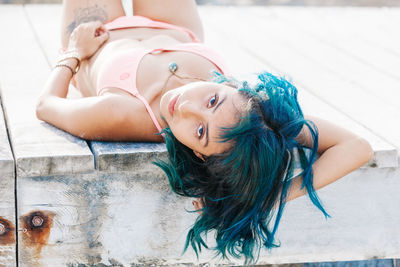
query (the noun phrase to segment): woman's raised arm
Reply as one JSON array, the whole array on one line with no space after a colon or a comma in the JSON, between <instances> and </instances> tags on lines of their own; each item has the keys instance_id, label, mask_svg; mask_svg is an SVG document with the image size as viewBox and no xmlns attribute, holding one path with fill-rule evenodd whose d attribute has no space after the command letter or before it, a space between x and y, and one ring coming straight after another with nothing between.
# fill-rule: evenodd
<instances>
[{"instance_id":1,"label":"woman's raised arm","mask_svg":"<svg viewBox=\"0 0 400 267\"><path fill-rule=\"evenodd\" d=\"M357 169L369 161L373 155L373 151L369 143L364 139L341 127L322 119L314 117L307 117L307 119L312 121L317 127L319 132L319 136L318 140L319 144L318 149L320 156L314 163L312 167L313 171L313 185L316 190L321 188L341 178L352 171ZM288 193L287 202L305 194L306 188L301 189L302 179L299 177L294 179ZM310 133L307 127L304 127L297 140L302 143L309 146L311 143Z\"/></svg>"},{"instance_id":2,"label":"woman's raised arm","mask_svg":"<svg viewBox=\"0 0 400 267\"><path fill-rule=\"evenodd\" d=\"M316 160L312 166L313 172L313 185L316 190L336 181L352 171L360 167L369 161L373 155L373 151L369 143L364 139L347 130L325 120L315 117L307 116L306 119L310 120L317 126L319 133L318 143L319 141L318 152L321 156ZM302 183L302 177L298 177L293 179L291 186L288 191L286 200L287 202L306 194L307 192L305 188L301 189ZM308 128L304 125L303 129L296 139L306 146L311 147L312 142L312 138ZM194 208L199 211L205 206L201 198L192 201Z\"/></svg>"}]
</instances>

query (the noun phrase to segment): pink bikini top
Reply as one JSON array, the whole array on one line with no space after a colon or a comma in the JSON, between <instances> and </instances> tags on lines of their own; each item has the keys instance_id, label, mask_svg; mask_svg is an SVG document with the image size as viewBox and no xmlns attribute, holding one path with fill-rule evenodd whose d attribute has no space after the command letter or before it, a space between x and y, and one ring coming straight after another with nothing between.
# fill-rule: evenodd
<instances>
[{"instance_id":1,"label":"pink bikini top","mask_svg":"<svg viewBox=\"0 0 400 267\"><path fill-rule=\"evenodd\" d=\"M111 31L112 30L131 28L136 28L140 27L147 28L170 29L181 31L187 33L194 43L195 42L199 43L201 42L194 33L190 30L186 28L167 23L150 19L146 17L140 16L121 16L108 23L105 24L106 29Z\"/></svg>"},{"instance_id":2,"label":"pink bikini top","mask_svg":"<svg viewBox=\"0 0 400 267\"><path fill-rule=\"evenodd\" d=\"M200 55L216 65L223 74L227 75L229 72L220 56L199 41L193 32L185 28L166 23L154 21L144 17L138 16L129 17L121 17L105 25L108 30L136 27L145 27L158 28L175 29L187 33L192 39L194 43L181 43L163 48L151 49L140 49L136 48L129 50L125 50L117 54L102 65L97 83L98 84L97 95L99 95L103 89L110 87L116 87L124 90L136 97L144 104L154 124L160 133L162 129L155 115L146 99L139 93L136 84L136 75L139 64L145 55L156 52L173 51L182 51L189 52Z\"/></svg>"}]
</instances>

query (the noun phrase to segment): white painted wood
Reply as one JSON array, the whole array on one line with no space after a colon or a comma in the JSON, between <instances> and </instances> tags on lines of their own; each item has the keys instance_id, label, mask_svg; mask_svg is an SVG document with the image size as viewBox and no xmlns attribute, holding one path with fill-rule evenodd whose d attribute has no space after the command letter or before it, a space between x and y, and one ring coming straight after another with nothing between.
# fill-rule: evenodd
<instances>
[{"instance_id":1,"label":"white painted wood","mask_svg":"<svg viewBox=\"0 0 400 267\"><path fill-rule=\"evenodd\" d=\"M2 60L0 71L2 86L2 97L11 136L11 141L15 155L16 161L17 174L19 178L30 176L88 172L94 170L94 163L93 156L85 141L81 140L38 120L35 115L35 107L37 99L49 74L49 66L44 57L33 33L25 12L22 6L4 6L0 7L0 24L5 25L15 25L11 27L5 27L2 32L0 44L0 56Z\"/></svg>"},{"instance_id":2,"label":"white painted wood","mask_svg":"<svg viewBox=\"0 0 400 267\"><path fill-rule=\"evenodd\" d=\"M211 47L215 47L218 52L226 58L235 73L242 79L249 79L254 82L256 76L251 74L265 70L276 74L285 75L285 70L279 70L264 63L261 57L256 55L256 51L244 46L237 36L232 36L228 28L224 32L216 26L219 18L219 8L207 8L202 9L203 24L206 29L216 29L214 30L206 31L206 41ZM376 135L370 130L360 124L341 111L335 108L335 104L320 98L306 90L304 83L300 83L298 79L292 80L299 90L299 101L305 113L310 115L319 116L348 129L361 136L370 142L375 152L374 158L369 164L369 166L380 167L393 167L398 165L397 156L397 150L395 147ZM233 7L232 10L238 10ZM269 43L274 42L271 39Z\"/></svg>"},{"instance_id":3,"label":"white painted wood","mask_svg":"<svg viewBox=\"0 0 400 267\"><path fill-rule=\"evenodd\" d=\"M357 260L379 258L398 258L400 254L400 229L398 225L400 221L397 210L400 206L400 199L397 192L400 187L400 173L398 168L388 168L384 169L367 169L359 170L343 178L337 182L318 191L321 199L332 218L325 220L322 214L317 211L306 197L289 203L277 236L283 245L264 258L267 262L276 263Z\"/></svg>"},{"instance_id":4,"label":"white painted wood","mask_svg":"<svg viewBox=\"0 0 400 267\"><path fill-rule=\"evenodd\" d=\"M312 48L304 46L302 40L297 39L289 40L291 31L288 27L284 28L278 21L275 15L271 11L268 17L261 19L254 16L246 16L245 9L224 8L224 12L220 12L216 9L207 11L207 16L213 26L221 35L225 32L226 36L231 36L231 40L236 40L241 45L252 51L263 61L273 65L281 73L285 73L308 90L364 126L399 149L400 145L399 127L395 122L400 115L398 108L382 101L359 85L342 77L336 73L320 64L318 59L312 57L313 51L321 48L315 44Z\"/></svg>"},{"instance_id":5,"label":"white painted wood","mask_svg":"<svg viewBox=\"0 0 400 267\"><path fill-rule=\"evenodd\" d=\"M75 175L66 176L28 177L19 180L17 185L19 229L18 238L18 254L19 266L66 266L80 262L91 263L91 246L96 237L96 229L102 223L98 221L99 215L98 202L101 197L95 189L90 187L90 181L95 180L93 175ZM42 224L35 227L33 222L43 220Z\"/></svg>"},{"instance_id":6,"label":"white painted wood","mask_svg":"<svg viewBox=\"0 0 400 267\"><path fill-rule=\"evenodd\" d=\"M396 30L395 24L399 22L397 18L400 14L400 8L389 9L379 8L365 8L367 9L353 8L340 9L334 8L324 9L297 7L288 9L273 8L273 11L282 23L288 23L294 28L324 43L345 53L357 60L375 68L376 71L388 74L395 77L400 77L400 74L395 70L400 67L399 59L399 55L400 37L395 34ZM263 9L258 9L252 8L252 13L263 17ZM390 34L384 29L382 29L382 24L386 24L387 29L391 29L394 34ZM390 16L391 12L394 16Z\"/></svg>"},{"instance_id":7,"label":"white painted wood","mask_svg":"<svg viewBox=\"0 0 400 267\"><path fill-rule=\"evenodd\" d=\"M17 186L17 201L19 259L20 266L60 266L51 264L53 259L49 256L49 264L42 264L41 255L46 256L46 250L41 248L48 243L49 238L43 228L25 227L24 222L26 218L30 223L29 213L39 211L48 217L49 221L44 221L44 225L51 225L50 220L54 218L53 224L58 231L50 231L50 238L53 232L56 236L55 242L59 241L59 235L67 235L69 239L64 241L68 244L60 247L55 255L62 255L67 252L70 257L77 251L82 254L88 243L81 242L81 237L87 235L85 222L89 222L87 212L88 205L81 206L79 195L85 196L84 182L79 180L75 181L78 177L72 176L69 180L56 183L57 179L44 175L65 174L76 175L77 173L94 172L94 161L93 156L85 141L74 137L47 124L38 120L35 116L35 106L37 97L41 91L50 69L42 53L30 26L22 6L1 6L0 8L0 24L5 25L13 25L13 27L4 27L0 39L0 57L3 61L0 65L0 78L2 97L16 162ZM7 194L12 196L13 204L11 215L15 218L14 181L12 180L12 190L8 190ZM85 253L83 262L88 262L89 253ZM64 191L60 192L60 183ZM33 176L40 176L35 178L28 178ZM35 237L40 231L41 235ZM78 192L74 195L74 189ZM11 253L15 256L15 250ZM71 214L76 216L70 218ZM36 221L41 219L36 217Z\"/></svg>"},{"instance_id":8,"label":"white painted wood","mask_svg":"<svg viewBox=\"0 0 400 267\"><path fill-rule=\"evenodd\" d=\"M319 63L327 68L347 79L361 86L372 94L386 102L400 109L400 105L396 99L400 98L399 84L400 82L400 55L396 55L391 51L372 44L363 40L366 38L356 38L355 34L365 31L361 37L366 35L370 38L377 38L371 30L368 24L360 24L358 19L365 20L366 13L363 9L357 9L349 8L343 15L339 15L330 9L317 9L309 10L305 8L288 9L284 10L278 8L273 10L274 14L278 17L277 23L289 29L284 33L292 39L301 40L302 45L306 47L317 47L320 49L312 49L312 54L315 59L319 59ZM380 42L389 43L396 43L400 43L400 38L398 34L392 38L388 35ZM250 12L262 18L264 17L265 9L251 9ZM352 21L348 20L343 21L342 17L347 18L351 13ZM331 17L331 21L327 21L327 17ZM379 8L376 13L382 12ZM336 17L333 22L332 16ZM304 34L305 38L301 38ZM373 23L380 23L376 21Z\"/></svg>"},{"instance_id":9,"label":"white painted wood","mask_svg":"<svg viewBox=\"0 0 400 267\"><path fill-rule=\"evenodd\" d=\"M125 266L139 264L176 266L177 263L196 264L208 262L222 264L242 263L239 261L221 261L213 259L211 251L204 251L198 263L192 250L181 256L186 233L197 215L184 210L192 210L190 200L176 197L169 189L167 182L157 177L143 177L126 174L109 173L98 176L48 177L28 178L17 190L22 194L29 194L30 198L24 198L20 211L20 219L36 210L53 213L53 226L47 239L40 252L35 247L23 248L29 243L23 239L24 233L20 233L20 251L21 266L64 266L70 264L121 264ZM258 264L356 260L376 258L395 258L400 256L400 232L398 226L400 218L397 214L400 198L397 192L400 186L399 169L391 168L368 168L358 170L335 183L319 191L319 195L332 218L326 220L309 201L307 197L302 197L289 203L278 231L278 238L282 246L270 252L263 251ZM52 194L43 194L43 187L52 188Z\"/></svg>"},{"instance_id":10,"label":"white painted wood","mask_svg":"<svg viewBox=\"0 0 400 267\"><path fill-rule=\"evenodd\" d=\"M52 66L56 65L58 56L59 56L61 47L61 23L62 5L56 4L28 4L24 6L24 10L27 18L37 39L36 40L41 49L41 50L44 55L47 62Z\"/></svg>"},{"instance_id":11,"label":"white painted wood","mask_svg":"<svg viewBox=\"0 0 400 267\"><path fill-rule=\"evenodd\" d=\"M15 230L16 226L15 221L15 186L14 163L13 157L7 134L3 111L0 104L0 266L11 266L16 265L16 234ZM0 93L1 91L1 80L0 82Z\"/></svg>"}]
</instances>

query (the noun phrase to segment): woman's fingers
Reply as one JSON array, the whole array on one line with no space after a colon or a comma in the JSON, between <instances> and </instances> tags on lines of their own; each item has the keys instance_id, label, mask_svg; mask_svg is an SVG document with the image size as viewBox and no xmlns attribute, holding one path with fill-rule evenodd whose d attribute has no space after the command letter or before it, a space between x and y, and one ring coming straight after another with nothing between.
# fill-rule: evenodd
<instances>
[{"instance_id":1,"label":"woman's fingers","mask_svg":"<svg viewBox=\"0 0 400 267\"><path fill-rule=\"evenodd\" d=\"M109 34L107 30L101 21L95 21L93 22L89 22L91 23L90 27L92 27L93 34L98 44L100 45L109 39Z\"/></svg>"},{"instance_id":2,"label":"woman's fingers","mask_svg":"<svg viewBox=\"0 0 400 267\"><path fill-rule=\"evenodd\" d=\"M90 57L98 50L101 45L109 39L109 34L107 30L101 21L93 21L91 22L83 23L78 26L72 33L70 37L69 46L69 50L77 50L80 55L82 59L86 59Z\"/></svg>"},{"instance_id":3,"label":"woman's fingers","mask_svg":"<svg viewBox=\"0 0 400 267\"><path fill-rule=\"evenodd\" d=\"M95 33L95 37L97 40L99 44L101 44L108 40L109 38L109 34L107 30L104 27L102 28L97 29Z\"/></svg>"},{"instance_id":4,"label":"woman's fingers","mask_svg":"<svg viewBox=\"0 0 400 267\"><path fill-rule=\"evenodd\" d=\"M95 33L95 37L100 36L102 34L107 32L106 27L105 29L104 25L100 25L102 26L96 28Z\"/></svg>"}]
</instances>

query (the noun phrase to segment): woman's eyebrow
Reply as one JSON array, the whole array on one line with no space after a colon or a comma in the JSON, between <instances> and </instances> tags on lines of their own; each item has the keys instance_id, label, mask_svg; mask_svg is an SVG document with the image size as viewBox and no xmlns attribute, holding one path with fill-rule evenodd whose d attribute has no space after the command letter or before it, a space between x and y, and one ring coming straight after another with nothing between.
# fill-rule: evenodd
<instances>
[{"instance_id":1,"label":"woman's eyebrow","mask_svg":"<svg viewBox=\"0 0 400 267\"><path fill-rule=\"evenodd\" d=\"M206 142L204 146L204 147L208 147L207 146L209 142L209 126L207 121L206 128L206 135L205 133L206 138ZM213 114L221 104L226 100L227 96L226 94L217 104L213 110L212 111Z\"/></svg>"},{"instance_id":2,"label":"woman's eyebrow","mask_svg":"<svg viewBox=\"0 0 400 267\"><path fill-rule=\"evenodd\" d=\"M212 113L214 113L221 104L226 100L227 96L226 94L223 99L219 101L213 110ZM208 131L208 126L207 129Z\"/></svg>"},{"instance_id":3,"label":"woman's eyebrow","mask_svg":"<svg viewBox=\"0 0 400 267\"><path fill-rule=\"evenodd\" d=\"M206 128L206 135L205 133L206 138L206 142L204 146L204 147L208 147L207 146L209 142L209 133L208 132L209 126L207 121Z\"/></svg>"}]
</instances>

